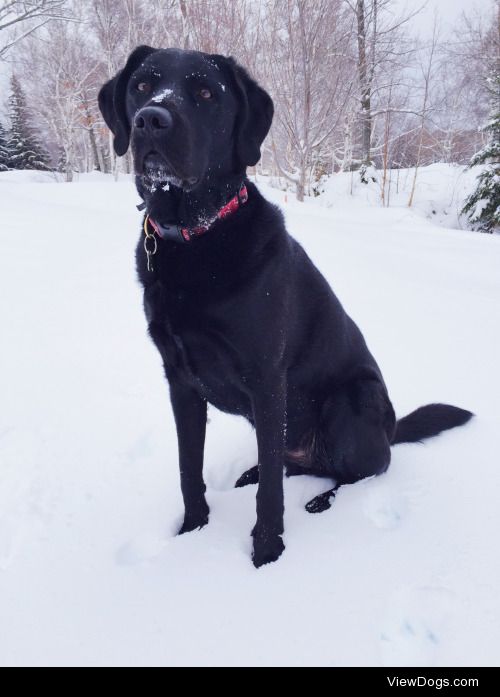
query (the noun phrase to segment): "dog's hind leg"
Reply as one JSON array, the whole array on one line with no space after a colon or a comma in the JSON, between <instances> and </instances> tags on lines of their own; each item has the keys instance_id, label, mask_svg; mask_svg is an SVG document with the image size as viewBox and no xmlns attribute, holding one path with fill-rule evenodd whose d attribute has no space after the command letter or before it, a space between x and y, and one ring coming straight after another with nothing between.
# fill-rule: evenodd
<instances>
[{"instance_id":1,"label":"dog's hind leg","mask_svg":"<svg viewBox=\"0 0 500 697\"><path fill-rule=\"evenodd\" d=\"M243 473L238 479L235 484L235 488L242 488L246 486L258 484L259 480L259 472L258 465L255 465ZM285 463L285 474L287 478L297 476L312 474L307 468L299 466L294 463Z\"/></svg>"},{"instance_id":2,"label":"dog's hind leg","mask_svg":"<svg viewBox=\"0 0 500 697\"><path fill-rule=\"evenodd\" d=\"M330 476L336 483L334 487L313 498L305 507L309 513L318 513L329 509L341 485L353 483L368 477L379 475L386 471L390 462L390 442L395 428L395 416L385 388L381 381L375 379L357 378L340 387L327 398L322 408L319 426L314 439L312 470L319 470L322 476Z\"/></svg>"},{"instance_id":3,"label":"dog's hind leg","mask_svg":"<svg viewBox=\"0 0 500 697\"><path fill-rule=\"evenodd\" d=\"M340 485L336 485L335 487L313 498L305 507L309 513L317 513L322 512L330 508L337 491ZM258 472L258 466L254 466L242 474L235 484L235 488L241 488L253 484L257 484L259 479ZM311 474L311 471L293 464L286 464L286 477L300 476L307 474Z\"/></svg>"},{"instance_id":4,"label":"dog's hind leg","mask_svg":"<svg viewBox=\"0 0 500 697\"><path fill-rule=\"evenodd\" d=\"M322 512L330 508L337 491L340 485L336 486L315 497L306 504L305 508L310 513L317 513ZM235 488L241 488L253 484L257 484L259 479L258 472L258 466L254 466L242 474L235 484ZM311 474L311 471L296 465L286 465L286 476L289 477Z\"/></svg>"},{"instance_id":5,"label":"dog's hind leg","mask_svg":"<svg viewBox=\"0 0 500 697\"><path fill-rule=\"evenodd\" d=\"M259 468L257 464L243 473L238 479L235 484L235 488L242 488L248 485L254 484L258 484L259 480Z\"/></svg>"},{"instance_id":6,"label":"dog's hind leg","mask_svg":"<svg viewBox=\"0 0 500 697\"><path fill-rule=\"evenodd\" d=\"M323 475L329 474L337 482L335 487L313 498L306 506L306 510L311 513L317 513L329 509L339 487L344 484L350 484L368 477L379 475L386 471L390 462L390 442L394 429L395 419L393 410L383 384L375 380L358 379L344 386L329 397L323 405L320 436L316 441L321 444L321 462Z\"/></svg>"},{"instance_id":7,"label":"dog's hind leg","mask_svg":"<svg viewBox=\"0 0 500 697\"><path fill-rule=\"evenodd\" d=\"M332 488L313 498L306 504L305 509L310 513L319 513L329 509L330 508L338 490L340 487L339 483Z\"/></svg>"},{"instance_id":8,"label":"dog's hind leg","mask_svg":"<svg viewBox=\"0 0 500 697\"><path fill-rule=\"evenodd\" d=\"M309 475L314 474L309 468L302 466L298 465L295 463L286 462L285 467L285 474L287 478L296 476Z\"/></svg>"}]
</instances>

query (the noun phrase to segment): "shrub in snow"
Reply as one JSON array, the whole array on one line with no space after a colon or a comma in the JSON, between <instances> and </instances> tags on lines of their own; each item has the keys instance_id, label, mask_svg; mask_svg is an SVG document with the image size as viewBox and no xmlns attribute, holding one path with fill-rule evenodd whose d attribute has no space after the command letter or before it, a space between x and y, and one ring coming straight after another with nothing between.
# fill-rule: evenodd
<instances>
[{"instance_id":1,"label":"shrub in snow","mask_svg":"<svg viewBox=\"0 0 500 697\"><path fill-rule=\"evenodd\" d=\"M361 183L366 184L371 182L376 183L378 179L377 171L373 162L363 163L359 170L359 174Z\"/></svg>"}]
</instances>

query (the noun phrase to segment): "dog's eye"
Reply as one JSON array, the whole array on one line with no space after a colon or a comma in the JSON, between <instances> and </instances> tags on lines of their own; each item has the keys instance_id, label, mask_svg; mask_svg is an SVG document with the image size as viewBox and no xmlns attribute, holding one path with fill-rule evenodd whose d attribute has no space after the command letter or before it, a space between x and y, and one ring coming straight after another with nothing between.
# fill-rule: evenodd
<instances>
[{"instance_id":1,"label":"dog's eye","mask_svg":"<svg viewBox=\"0 0 500 697\"><path fill-rule=\"evenodd\" d=\"M137 84L137 90L144 93L148 93L151 89L151 85L149 83L145 82L141 82Z\"/></svg>"},{"instance_id":2,"label":"dog's eye","mask_svg":"<svg viewBox=\"0 0 500 697\"><path fill-rule=\"evenodd\" d=\"M207 88L203 88L201 89L200 89L198 94L202 99L207 100L211 99L212 97L212 92Z\"/></svg>"}]
</instances>

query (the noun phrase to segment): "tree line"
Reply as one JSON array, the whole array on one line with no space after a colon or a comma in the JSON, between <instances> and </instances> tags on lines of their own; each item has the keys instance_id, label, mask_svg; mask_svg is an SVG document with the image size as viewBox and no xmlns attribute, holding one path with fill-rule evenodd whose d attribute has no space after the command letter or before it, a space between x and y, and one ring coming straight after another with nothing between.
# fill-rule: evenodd
<instances>
[{"instance_id":1,"label":"tree line","mask_svg":"<svg viewBox=\"0 0 500 697\"><path fill-rule=\"evenodd\" d=\"M258 168L284 186L293 186L299 199L314 192L321 177L339 171L356 171L367 181L375 167L383 173L392 168L419 167L436 161L465 164L488 143L488 132L480 128L492 111L491 78L498 66L500 26L497 0L487 0L479 10L462 16L454 31L443 38L436 18L432 35L423 42L416 34L418 7L402 13L396 0L169 0L34 0L30 2L3 2L11 14L3 14L0 0L0 54L12 63L13 78L0 141L0 160L20 142L16 130L23 121L25 134L21 146L34 151L29 162L39 161L63 171L70 182L74 173L96 170L104 172L131 171L129 155L118 162L112 150L110 137L97 108L96 97L99 87L122 67L132 48L143 43L159 47L179 47L235 56L267 89L275 101L275 120ZM33 15L21 16L31 8Z\"/></svg>"}]
</instances>

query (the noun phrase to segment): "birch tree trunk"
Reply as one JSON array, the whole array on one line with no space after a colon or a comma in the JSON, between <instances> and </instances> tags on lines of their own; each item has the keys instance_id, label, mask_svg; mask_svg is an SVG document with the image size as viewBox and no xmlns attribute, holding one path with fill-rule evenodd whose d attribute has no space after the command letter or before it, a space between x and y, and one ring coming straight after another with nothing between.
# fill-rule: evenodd
<instances>
[{"instance_id":1,"label":"birch tree trunk","mask_svg":"<svg viewBox=\"0 0 500 697\"><path fill-rule=\"evenodd\" d=\"M371 147L372 127L371 104L371 93L370 74L367 55L367 40L365 16L366 13L364 0L357 0L356 8L357 30L358 60L358 74L360 93L361 117L361 143L362 151L361 158L363 163L369 164L371 161Z\"/></svg>"}]
</instances>

